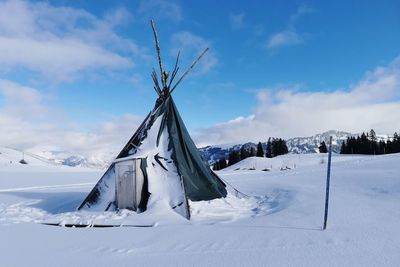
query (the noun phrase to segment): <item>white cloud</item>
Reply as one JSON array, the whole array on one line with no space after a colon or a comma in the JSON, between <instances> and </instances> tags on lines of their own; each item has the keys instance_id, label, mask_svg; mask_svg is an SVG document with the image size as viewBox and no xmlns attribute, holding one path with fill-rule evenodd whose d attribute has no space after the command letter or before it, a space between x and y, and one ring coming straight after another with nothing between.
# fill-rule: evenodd
<instances>
[{"instance_id":1,"label":"white cloud","mask_svg":"<svg viewBox=\"0 0 400 267\"><path fill-rule=\"evenodd\" d=\"M69 80L88 71L97 70L115 70L133 67L132 57L142 54L141 48L135 43L118 35L115 30L117 26L132 18L125 9L119 8L101 18L94 15L84 10L67 7L56 7L44 2L33 2L14 0L0 2L0 55L1 69L5 71L23 68L38 73L55 80Z\"/></svg>"},{"instance_id":2,"label":"white cloud","mask_svg":"<svg viewBox=\"0 0 400 267\"><path fill-rule=\"evenodd\" d=\"M266 47L271 48L285 46L299 44L303 42L303 39L296 31L292 30L284 30L286 31L279 32L272 35L271 35L269 40Z\"/></svg>"},{"instance_id":3,"label":"white cloud","mask_svg":"<svg viewBox=\"0 0 400 267\"><path fill-rule=\"evenodd\" d=\"M256 95L258 102L254 114L246 117L240 117L224 123L219 124L209 128L200 130L195 139L198 145L266 140L270 136L290 137L297 136L307 136L332 129L343 130L355 133L366 131L373 128L378 132L389 133L400 130L400 56L386 67L378 67L374 71L367 73L361 81L347 90L340 89L330 92L305 92L299 91L300 85L290 88L280 87L259 89Z\"/></svg>"},{"instance_id":4,"label":"white cloud","mask_svg":"<svg viewBox=\"0 0 400 267\"><path fill-rule=\"evenodd\" d=\"M161 0L143 0L139 2L138 13L145 16L147 20L151 19L155 19L156 21L163 20L169 20L175 22L180 22L183 18L181 7L177 3L173 1Z\"/></svg>"},{"instance_id":5,"label":"white cloud","mask_svg":"<svg viewBox=\"0 0 400 267\"><path fill-rule=\"evenodd\" d=\"M5 80L0 80L0 98L4 103L0 111L0 145L13 147L25 150L29 150L47 147L59 150L68 151L89 157L97 155L109 155L110 152L117 153L132 135L141 122L143 118L131 114L127 114L120 116L115 116L108 118L104 121L88 127L83 127L75 122L68 119L62 111L52 107L49 103L51 102L51 98L34 88L23 86L19 84Z\"/></svg>"},{"instance_id":6,"label":"white cloud","mask_svg":"<svg viewBox=\"0 0 400 267\"><path fill-rule=\"evenodd\" d=\"M10 114L14 116L23 117L27 119L36 118L40 118L44 116L48 113L48 108L42 104L45 100L42 94L38 91L32 88L19 85L15 83L8 81L4 80L0 80L0 93L4 98L4 102L3 107L1 111Z\"/></svg>"},{"instance_id":7,"label":"white cloud","mask_svg":"<svg viewBox=\"0 0 400 267\"><path fill-rule=\"evenodd\" d=\"M130 22L133 18L132 14L126 9L121 7L114 9L107 13L104 17L104 19L110 27L115 27L125 23Z\"/></svg>"},{"instance_id":8,"label":"white cloud","mask_svg":"<svg viewBox=\"0 0 400 267\"><path fill-rule=\"evenodd\" d=\"M297 20L306 14L314 12L315 11L311 7L304 5L300 5L296 11L293 15L291 15L287 26L284 30L275 33L271 35L268 39L266 47L269 49L285 46L295 45L303 43L304 41L302 34L298 33L294 25Z\"/></svg>"},{"instance_id":9,"label":"white cloud","mask_svg":"<svg viewBox=\"0 0 400 267\"><path fill-rule=\"evenodd\" d=\"M245 25L244 23L244 19L245 15L244 13L235 14L231 13L229 15L229 21L233 30L236 30L243 29Z\"/></svg>"},{"instance_id":10,"label":"white cloud","mask_svg":"<svg viewBox=\"0 0 400 267\"><path fill-rule=\"evenodd\" d=\"M206 48L211 48L204 56L196 67L196 73L199 75L207 72L213 68L218 64L218 60L216 55L211 46L211 42L203 38L188 31L184 31L174 34L171 39L172 45L171 54L176 55L180 49L181 55L184 64L191 64L194 59ZM181 69L187 67L185 65L181 64Z\"/></svg>"},{"instance_id":11,"label":"white cloud","mask_svg":"<svg viewBox=\"0 0 400 267\"><path fill-rule=\"evenodd\" d=\"M315 12L315 10L309 6L304 4L301 4L296 11L290 18L290 23L293 24L293 23L304 15L314 12Z\"/></svg>"},{"instance_id":12,"label":"white cloud","mask_svg":"<svg viewBox=\"0 0 400 267\"><path fill-rule=\"evenodd\" d=\"M0 61L7 67L17 67L22 66L31 70L39 72L57 80L67 80L74 77L78 72L93 69L97 69L103 67L114 69L124 68L132 66L132 62L128 59L108 51L102 48L86 44L76 39L59 39L40 41L27 38L4 38L0 37Z\"/></svg>"}]
</instances>

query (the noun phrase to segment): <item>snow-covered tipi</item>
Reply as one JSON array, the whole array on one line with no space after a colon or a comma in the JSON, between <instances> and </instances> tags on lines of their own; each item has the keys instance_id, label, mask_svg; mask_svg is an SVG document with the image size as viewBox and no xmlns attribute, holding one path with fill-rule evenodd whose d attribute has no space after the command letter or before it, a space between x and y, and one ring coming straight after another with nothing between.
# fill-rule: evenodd
<instances>
[{"instance_id":1,"label":"snow-covered tipi","mask_svg":"<svg viewBox=\"0 0 400 267\"><path fill-rule=\"evenodd\" d=\"M202 159L181 118L171 95L176 87L206 52L208 48L199 56L176 83L172 85L178 71L179 52L174 69L171 74L163 71L157 34L152 20L151 23L155 38L161 77L161 87L154 69L152 75L154 82L154 88L159 96L154 107L102 177L83 202L78 209L85 210L106 211L124 209L130 209L139 213L157 207L172 209L190 220L190 212L188 200L195 201L210 200L227 196L227 186L210 168Z\"/></svg>"}]
</instances>

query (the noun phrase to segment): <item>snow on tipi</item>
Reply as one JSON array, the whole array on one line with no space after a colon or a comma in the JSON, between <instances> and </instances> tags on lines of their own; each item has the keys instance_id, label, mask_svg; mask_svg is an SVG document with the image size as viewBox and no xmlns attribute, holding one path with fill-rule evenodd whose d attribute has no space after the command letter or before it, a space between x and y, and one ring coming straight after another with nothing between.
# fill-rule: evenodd
<instances>
[{"instance_id":1,"label":"snow on tipi","mask_svg":"<svg viewBox=\"0 0 400 267\"><path fill-rule=\"evenodd\" d=\"M171 209L190 220L189 201L200 201L226 197L228 193L227 186L210 168L202 159L181 118L171 95L176 87L207 51L208 48L199 56L176 83L172 85L178 71L179 52L174 69L171 74L163 70L157 34L153 21L151 21L155 39L161 76L161 85L154 69L152 75L154 82L154 88L158 95L155 106L83 202L77 209L81 210L110 211L124 209L129 209L140 213L156 208Z\"/></svg>"}]
</instances>

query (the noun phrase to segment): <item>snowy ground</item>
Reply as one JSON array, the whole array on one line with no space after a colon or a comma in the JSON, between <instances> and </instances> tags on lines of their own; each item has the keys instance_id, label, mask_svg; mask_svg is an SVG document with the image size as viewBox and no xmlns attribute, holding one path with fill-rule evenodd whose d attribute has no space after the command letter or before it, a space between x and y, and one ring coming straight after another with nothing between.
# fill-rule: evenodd
<instances>
[{"instance_id":1,"label":"snowy ground","mask_svg":"<svg viewBox=\"0 0 400 267\"><path fill-rule=\"evenodd\" d=\"M326 166L320 154L306 155L287 155L272 159L260 159L250 158L218 173L229 183L244 193L254 196L247 200L231 199L192 204L193 221L189 222L179 218L168 218L167 222L160 222L154 227L84 228L66 228L42 225L36 222L55 220L87 220L124 222L138 218L128 212L117 214L84 214L74 212L74 208L80 203L101 175L102 171L51 165L39 161L34 165L10 164L8 159L0 161L0 236L1 266L202 266L397 266L400 261L400 163L400 154L381 156L334 156L331 189L331 197L328 230L321 231L323 212Z\"/></svg>"}]
</instances>

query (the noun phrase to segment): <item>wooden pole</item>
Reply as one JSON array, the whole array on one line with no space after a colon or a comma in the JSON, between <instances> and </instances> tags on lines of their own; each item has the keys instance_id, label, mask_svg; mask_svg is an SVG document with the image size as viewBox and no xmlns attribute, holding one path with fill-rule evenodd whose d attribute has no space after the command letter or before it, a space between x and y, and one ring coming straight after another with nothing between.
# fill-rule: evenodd
<instances>
[{"instance_id":1,"label":"wooden pole","mask_svg":"<svg viewBox=\"0 0 400 267\"><path fill-rule=\"evenodd\" d=\"M190 208L188 200L186 193L186 190L183 176L181 176L181 184L183 191L184 196L184 200L186 215L186 217L189 221L191 217L190 211Z\"/></svg>"},{"instance_id":2,"label":"wooden pole","mask_svg":"<svg viewBox=\"0 0 400 267\"><path fill-rule=\"evenodd\" d=\"M151 20L151 26L153 30L156 46L157 53L158 57L159 66L161 75L161 80L163 88L162 89L164 92L166 89L166 79L165 74L163 70L162 65L161 53L159 44L158 35L155 27L154 22L155 21Z\"/></svg>"},{"instance_id":3,"label":"wooden pole","mask_svg":"<svg viewBox=\"0 0 400 267\"><path fill-rule=\"evenodd\" d=\"M209 49L210 48L206 48L200 55L192 64L185 72L175 85L173 87L170 91L171 94L174 90L185 77L189 72L198 62L204 55Z\"/></svg>"},{"instance_id":4,"label":"wooden pole","mask_svg":"<svg viewBox=\"0 0 400 267\"><path fill-rule=\"evenodd\" d=\"M326 187L325 204L324 221L323 230L325 230L327 226L328 213L329 203L330 182L331 170L331 163L332 145L332 136L330 136L329 145L328 159L327 174Z\"/></svg>"},{"instance_id":5,"label":"wooden pole","mask_svg":"<svg viewBox=\"0 0 400 267\"><path fill-rule=\"evenodd\" d=\"M172 83L175 77L178 72L179 68L178 66L180 54L180 51L178 51L178 52L175 65L171 75L169 83L167 87L168 89L169 90Z\"/></svg>"}]
</instances>

